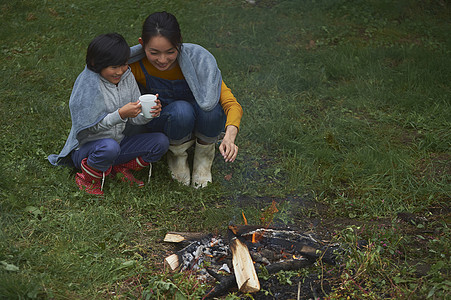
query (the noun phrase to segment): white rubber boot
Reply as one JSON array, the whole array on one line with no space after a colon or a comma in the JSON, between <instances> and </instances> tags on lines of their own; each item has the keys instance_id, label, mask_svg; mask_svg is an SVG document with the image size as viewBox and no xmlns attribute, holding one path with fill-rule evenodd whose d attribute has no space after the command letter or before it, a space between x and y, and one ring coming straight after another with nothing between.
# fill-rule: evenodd
<instances>
[{"instance_id":1,"label":"white rubber boot","mask_svg":"<svg viewBox=\"0 0 451 300\"><path fill-rule=\"evenodd\" d=\"M187 150L194 144L194 140L192 140L187 142L180 145L170 145L167 154L167 160L169 169L173 178L185 185L190 185L190 172L189 165L187 160L188 156Z\"/></svg>"},{"instance_id":2,"label":"white rubber boot","mask_svg":"<svg viewBox=\"0 0 451 300\"><path fill-rule=\"evenodd\" d=\"M215 151L215 143L211 144L203 145L196 142L195 152L194 156L193 167L192 182L192 186L196 188L202 187L202 188L207 186L208 182L212 182L211 168L214 157Z\"/></svg>"}]
</instances>

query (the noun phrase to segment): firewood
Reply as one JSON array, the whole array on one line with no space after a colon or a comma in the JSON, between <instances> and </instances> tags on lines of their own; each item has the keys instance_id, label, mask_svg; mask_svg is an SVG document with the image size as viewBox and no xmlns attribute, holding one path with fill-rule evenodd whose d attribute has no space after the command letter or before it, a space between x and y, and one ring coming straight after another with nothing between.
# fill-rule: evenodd
<instances>
[{"instance_id":1,"label":"firewood","mask_svg":"<svg viewBox=\"0 0 451 300\"><path fill-rule=\"evenodd\" d=\"M170 269L172 271L176 270L179 266L180 265L179 260L179 258L177 254L173 254L165 258L165 265L167 265Z\"/></svg>"},{"instance_id":2,"label":"firewood","mask_svg":"<svg viewBox=\"0 0 451 300\"><path fill-rule=\"evenodd\" d=\"M273 274L277 273L281 271L295 271L309 266L314 264L316 260L309 259L305 259L297 260L295 259L291 260L292 259L281 262L275 263L265 267L268 274Z\"/></svg>"},{"instance_id":3,"label":"firewood","mask_svg":"<svg viewBox=\"0 0 451 300\"><path fill-rule=\"evenodd\" d=\"M235 288L236 290L236 278L234 274L225 276L216 273L212 270L210 268L206 268L206 271L220 283L215 286L201 299L209 299L222 296L230 292L230 290Z\"/></svg>"},{"instance_id":4,"label":"firewood","mask_svg":"<svg viewBox=\"0 0 451 300\"><path fill-rule=\"evenodd\" d=\"M163 241L165 242L178 243L186 241L199 240L207 236L208 234L203 233L199 232L168 232L165 237Z\"/></svg>"},{"instance_id":5,"label":"firewood","mask_svg":"<svg viewBox=\"0 0 451 300\"><path fill-rule=\"evenodd\" d=\"M246 245L236 238L232 238L230 242L230 247L232 254L232 262L236 279L237 284L240 291L244 293L251 293L256 292L260 290L260 285L254 265L248 249Z\"/></svg>"},{"instance_id":6,"label":"firewood","mask_svg":"<svg viewBox=\"0 0 451 300\"><path fill-rule=\"evenodd\" d=\"M233 232L235 236L239 236L247 234L250 232L252 233L253 232L257 230L261 230L266 229L261 226L255 225L240 225L230 224L227 228Z\"/></svg>"},{"instance_id":7,"label":"firewood","mask_svg":"<svg viewBox=\"0 0 451 300\"><path fill-rule=\"evenodd\" d=\"M335 254L333 253L334 247L329 248L325 247L321 247L320 245L307 245L304 240L302 242L286 240L287 239L275 238L271 237L265 239L265 244L271 245L275 245L279 246L283 249L287 249L294 253L302 255L311 259L320 259L329 264L335 264Z\"/></svg>"}]
</instances>

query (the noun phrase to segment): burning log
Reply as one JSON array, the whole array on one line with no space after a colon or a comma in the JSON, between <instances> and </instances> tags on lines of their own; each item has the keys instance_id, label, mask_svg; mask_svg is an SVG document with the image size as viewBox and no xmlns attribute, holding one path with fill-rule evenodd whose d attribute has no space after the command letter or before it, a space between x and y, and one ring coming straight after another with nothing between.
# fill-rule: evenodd
<instances>
[{"instance_id":1,"label":"burning log","mask_svg":"<svg viewBox=\"0 0 451 300\"><path fill-rule=\"evenodd\" d=\"M239 236L247 234L250 232L253 232L257 230L262 229L262 227L257 225L240 225L230 224L228 227L228 229L232 231L235 236Z\"/></svg>"},{"instance_id":2,"label":"burning log","mask_svg":"<svg viewBox=\"0 0 451 300\"><path fill-rule=\"evenodd\" d=\"M231 231L245 239L248 245L253 245L256 247L265 246L278 249L298 255L302 255L312 259L321 259L327 263L331 264L335 264L335 256L333 253L333 246L326 246L326 243L316 239L309 234L304 234L288 229L262 228L256 228L248 225L240 226L233 225L228 227Z\"/></svg>"},{"instance_id":3,"label":"burning log","mask_svg":"<svg viewBox=\"0 0 451 300\"><path fill-rule=\"evenodd\" d=\"M247 246L243 243L237 238L232 238L230 242L230 247L232 254L232 262L237 284L240 291L244 293L251 293L256 292L260 290L260 285L255 269L254 265Z\"/></svg>"}]
</instances>

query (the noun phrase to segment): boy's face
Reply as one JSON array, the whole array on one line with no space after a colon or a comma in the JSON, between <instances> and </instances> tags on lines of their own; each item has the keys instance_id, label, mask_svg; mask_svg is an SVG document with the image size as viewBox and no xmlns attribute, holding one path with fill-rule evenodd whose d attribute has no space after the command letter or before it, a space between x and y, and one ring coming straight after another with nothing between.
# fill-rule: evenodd
<instances>
[{"instance_id":1,"label":"boy's face","mask_svg":"<svg viewBox=\"0 0 451 300\"><path fill-rule=\"evenodd\" d=\"M114 84L118 84L119 83L122 76L127 70L128 69L128 65L126 63L125 65L117 66L109 66L101 70L100 75L110 82Z\"/></svg>"}]
</instances>

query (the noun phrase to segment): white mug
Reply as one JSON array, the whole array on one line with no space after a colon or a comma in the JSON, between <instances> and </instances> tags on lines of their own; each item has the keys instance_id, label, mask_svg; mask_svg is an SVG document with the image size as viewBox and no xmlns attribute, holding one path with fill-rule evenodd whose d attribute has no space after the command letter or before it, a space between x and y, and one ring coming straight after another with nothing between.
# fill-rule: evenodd
<instances>
[{"instance_id":1,"label":"white mug","mask_svg":"<svg viewBox=\"0 0 451 300\"><path fill-rule=\"evenodd\" d=\"M156 106L156 104L155 100L157 99L156 95L150 94L144 94L139 97L139 101L142 107L142 111L140 114L147 118L153 118L153 117L150 111L153 106Z\"/></svg>"}]
</instances>

